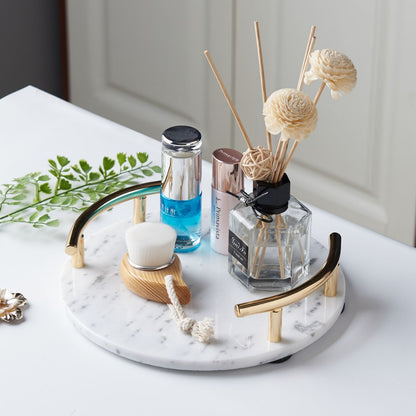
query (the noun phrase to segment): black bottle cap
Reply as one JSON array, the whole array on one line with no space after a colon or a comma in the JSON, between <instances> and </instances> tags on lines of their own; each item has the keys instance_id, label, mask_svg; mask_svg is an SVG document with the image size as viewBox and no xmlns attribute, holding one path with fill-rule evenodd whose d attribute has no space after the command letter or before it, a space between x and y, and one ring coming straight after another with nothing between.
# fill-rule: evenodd
<instances>
[{"instance_id":1,"label":"black bottle cap","mask_svg":"<svg viewBox=\"0 0 416 416\"><path fill-rule=\"evenodd\" d=\"M290 197L290 181L287 175L285 173L279 183L272 183L261 181L255 181L254 196L257 197L262 196L255 202L255 209L261 213L272 215L273 214L280 214L287 210Z\"/></svg>"},{"instance_id":2,"label":"black bottle cap","mask_svg":"<svg viewBox=\"0 0 416 416\"><path fill-rule=\"evenodd\" d=\"M192 127L188 126L174 126L167 129L163 132L163 140L172 145L193 145L197 143L201 140L201 133L196 129Z\"/></svg>"}]
</instances>

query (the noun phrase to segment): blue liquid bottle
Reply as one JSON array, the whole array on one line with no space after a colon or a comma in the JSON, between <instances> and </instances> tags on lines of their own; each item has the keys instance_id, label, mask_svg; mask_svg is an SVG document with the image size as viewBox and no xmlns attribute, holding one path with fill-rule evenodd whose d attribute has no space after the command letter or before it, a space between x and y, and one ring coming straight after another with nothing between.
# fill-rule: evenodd
<instances>
[{"instance_id":1,"label":"blue liquid bottle","mask_svg":"<svg viewBox=\"0 0 416 416\"><path fill-rule=\"evenodd\" d=\"M201 177L201 133L193 127L185 126L174 126L164 131L162 138L162 185L160 199L161 221L173 227L177 233L175 252L186 252L194 250L200 245L201 235L201 191L200 187Z\"/></svg>"}]
</instances>

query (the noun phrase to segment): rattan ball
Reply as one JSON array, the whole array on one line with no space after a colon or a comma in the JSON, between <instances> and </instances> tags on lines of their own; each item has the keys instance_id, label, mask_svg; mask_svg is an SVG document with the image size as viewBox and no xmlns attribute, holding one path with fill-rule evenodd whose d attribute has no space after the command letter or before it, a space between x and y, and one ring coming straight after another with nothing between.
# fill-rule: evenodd
<instances>
[{"instance_id":1,"label":"rattan ball","mask_svg":"<svg viewBox=\"0 0 416 416\"><path fill-rule=\"evenodd\" d=\"M248 179L260 181L265 181L269 179L272 174L273 163L274 159L271 151L261 146L251 149L247 149L243 154L240 164L241 168Z\"/></svg>"}]
</instances>

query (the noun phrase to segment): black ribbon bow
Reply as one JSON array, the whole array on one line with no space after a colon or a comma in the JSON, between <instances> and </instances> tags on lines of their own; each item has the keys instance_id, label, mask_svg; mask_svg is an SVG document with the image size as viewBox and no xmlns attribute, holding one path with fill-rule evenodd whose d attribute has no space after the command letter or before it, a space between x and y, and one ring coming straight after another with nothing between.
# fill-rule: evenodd
<instances>
[{"instance_id":1,"label":"black ribbon bow","mask_svg":"<svg viewBox=\"0 0 416 416\"><path fill-rule=\"evenodd\" d=\"M236 198L246 206L251 207L256 218L266 223L271 223L273 220L272 216L268 214L262 213L256 209L256 202L261 198L267 195L268 193L269 192L265 192L255 197L254 196L247 193L243 190L240 191L241 196L232 193L228 191L226 192L229 194L235 197Z\"/></svg>"}]
</instances>

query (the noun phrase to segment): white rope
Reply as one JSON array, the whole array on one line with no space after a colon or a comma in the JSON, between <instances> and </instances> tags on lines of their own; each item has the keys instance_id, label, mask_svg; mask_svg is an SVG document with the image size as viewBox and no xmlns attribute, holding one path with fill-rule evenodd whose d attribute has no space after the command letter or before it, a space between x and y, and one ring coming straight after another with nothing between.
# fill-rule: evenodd
<instances>
[{"instance_id":1,"label":"white rope","mask_svg":"<svg viewBox=\"0 0 416 416\"><path fill-rule=\"evenodd\" d=\"M193 338L200 342L205 343L209 342L214 333L213 320L209 318L205 318L201 321L195 321L194 319L186 317L183 309L179 301L175 291L173 281L174 277L171 275L165 275L165 283L168 295L171 301L168 305L172 313L177 324L184 333L191 334Z\"/></svg>"}]
</instances>

